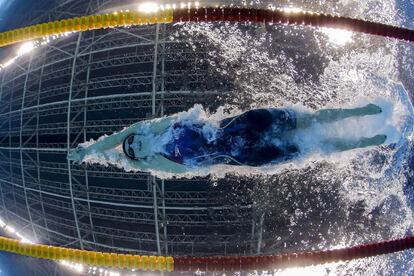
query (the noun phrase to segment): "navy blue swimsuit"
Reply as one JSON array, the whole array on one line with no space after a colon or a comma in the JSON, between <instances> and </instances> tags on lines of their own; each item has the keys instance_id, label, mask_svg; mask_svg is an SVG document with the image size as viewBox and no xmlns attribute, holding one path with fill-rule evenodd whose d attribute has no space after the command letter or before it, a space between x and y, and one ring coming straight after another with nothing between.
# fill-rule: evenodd
<instances>
[{"instance_id":1,"label":"navy blue swimsuit","mask_svg":"<svg viewBox=\"0 0 414 276\"><path fill-rule=\"evenodd\" d=\"M217 130L216 137L213 141L208 141L203 132L203 124L194 124L192 125L177 123L173 126L173 131L176 135L165 147L165 152L164 157L177 163L189 165L198 165L203 164L207 165L218 164L222 164L259 166L273 162L278 162L291 159L300 152L296 146L288 142L284 137L285 132L296 128L296 118L293 111L286 109L256 109L244 113L238 116L226 119L220 122L220 128ZM274 139L277 135L278 142L276 146Z\"/></svg>"}]
</instances>

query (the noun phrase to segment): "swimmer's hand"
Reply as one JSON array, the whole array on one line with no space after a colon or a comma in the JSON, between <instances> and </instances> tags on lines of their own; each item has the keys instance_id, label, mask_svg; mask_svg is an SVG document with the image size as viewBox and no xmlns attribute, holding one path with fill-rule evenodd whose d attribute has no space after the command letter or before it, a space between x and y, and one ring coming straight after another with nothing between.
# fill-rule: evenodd
<instances>
[{"instance_id":1,"label":"swimmer's hand","mask_svg":"<svg viewBox=\"0 0 414 276\"><path fill-rule=\"evenodd\" d=\"M86 154L87 153L85 148L81 147L77 147L76 149L73 149L68 153L67 158L69 161L73 161L82 162Z\"/></svg>"}]
</instances>

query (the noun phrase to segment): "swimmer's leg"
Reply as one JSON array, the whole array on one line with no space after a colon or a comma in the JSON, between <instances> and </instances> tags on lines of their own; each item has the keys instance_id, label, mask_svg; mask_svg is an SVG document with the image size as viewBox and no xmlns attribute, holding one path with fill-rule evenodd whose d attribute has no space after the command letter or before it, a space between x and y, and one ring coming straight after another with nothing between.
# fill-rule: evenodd
<instances>
[{"instance_id":1,"label":"swimmer's leg","mask_svg":"<svg viewBox=\"0 0 414 276\"><path fill-rule=\"evenodd\" d=\"M378 114L382 112L382 109L378 106L373 104L369 104L363 107L351 109L328 109L320 110L312 114L297 114L297 128L305 128L310 126L315 123L329 123L351 117L361 116L372 115Z\"/></svg>"},{"instance_id":2,"label":"swimmer's leg","mask_svg":"<svg viewBox=\"0 0 414 276\"><path fill-rule=\"evenodd\" d=\"M335 150L340 151L345 151L354 149L359 148L363 148L373 146L378 146L382 144L386 141L387 136L385 135L376 135L376 136L368 138L361 138L360 140L354 141L345 140L337 139L325 140L326 144L332 146Z\"/></svg>"},{"instance_id":3,"label":"swimmer's leg","mask_svg":"<svg viewBox=\"0 0 414 276\"><path fill-rule=\"evenodd\" d=\"M272 113L267 109L255 109L242 113L241 115L225 119L220 122L220 128L226 129L226 131L230 132L234 132L242 130L249 130L261 132L269 129L272 124Z\"/></svg>"},{"instance_id":4,"label":"swimmer's leg","mask_svg":"<svg viewBox=\"0 0 414 276\"><path fill-rule=\"evenodd\" d=\"M263 137L263 133L270 131L279 136L284 132L295 129L296 127L296 114L293 110L273 108L269 108L265 109L256 109L248 111L238 116L225 119L220 122L220 127L224 132L225 136L233 136L235 135L244 139L250 144L255 145Z\"/></svg>"}]
</instances>

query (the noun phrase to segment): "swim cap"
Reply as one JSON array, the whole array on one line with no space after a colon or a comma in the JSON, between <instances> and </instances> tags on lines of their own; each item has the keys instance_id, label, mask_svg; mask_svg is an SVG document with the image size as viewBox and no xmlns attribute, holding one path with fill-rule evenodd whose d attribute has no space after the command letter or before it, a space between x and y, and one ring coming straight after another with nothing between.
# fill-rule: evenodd
<instances>
[{"instance_id":1,"label":"swim cap","mask_svg":"<svg viewBox=\"0 0 414 276\"><path fill-rule=\"evenodd\" d=\"M140 160L150 156L152 154L150 144L146 136L141 134L131 134L124 140L123 145L123 150L126 156L131 159L136 160Z\"/></svg>"}]
</instances>

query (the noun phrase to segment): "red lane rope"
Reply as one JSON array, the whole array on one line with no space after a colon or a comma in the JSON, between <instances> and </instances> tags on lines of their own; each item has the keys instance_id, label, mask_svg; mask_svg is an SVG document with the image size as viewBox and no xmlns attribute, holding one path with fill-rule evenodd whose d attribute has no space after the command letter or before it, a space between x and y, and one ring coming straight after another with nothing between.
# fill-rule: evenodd
<instances>
[{"instance_id":1,"label":"red lane rope","mask_svg":"<svg viewBox=\"0 0 414 276\"><path fill-rule=\"evenodd\" d=\"M304 25L318 27L339 28L351 31L387 37L414 42L414 31L412 30L384 24L332 15L307 12L287 13L280 10L247 9L245 8L227 8L202 8L178 9L173 11L173 22L192 22L196 23L203 22L215 22L219 21L238 22L267 23L297 25Z\"/></svg>"},{"instance_id":2,"label":"red lane rope","mask_svg":"<svg viewBox=\"0 0 414 276\"><path fill-rule=\"evenodd\" d=\"M252 256L194 257L174 257L174 270L183 272L190 271L207 271L214 272L237 271L269 270L278 269L282 269L290 267L300 267L323 264L330 262L346 261L369 257L377 256L401 251L414 248L414 236L404 238L368 244L345 248L321 251L282 254L274 255Z\"/></svg>"}]
</instances>

